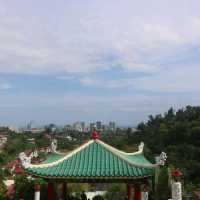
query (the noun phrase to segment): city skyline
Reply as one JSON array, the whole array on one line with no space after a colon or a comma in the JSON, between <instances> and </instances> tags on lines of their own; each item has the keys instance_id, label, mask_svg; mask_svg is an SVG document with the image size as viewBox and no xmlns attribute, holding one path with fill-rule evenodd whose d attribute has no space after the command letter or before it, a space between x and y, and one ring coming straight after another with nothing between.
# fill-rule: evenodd
<instances>
[{"instance_id":1,"label":"city skyline","mask_svg":"<svg viewBox=\"0 0 200 200\"><path fill-rule=\"evenodd\" d=\"M122 126L136 125L140 122L147 120L149 115L164 113L172 106L176 109L191 105L199 105L200 95L199 85L200 63L199 57L200 53L200 2L196 0L184 0L164 1L154 0L150 1L122 0L117 1L111 0L92 1L88 0L67 1L62 0L58 2L46 0L40 2L32 0L24 1L0 0L0 124L7 124L22 125L32 120L39 124L55 123L59 124L70 123L76 121L113 121Z\"/></svg>"}]
</instances>

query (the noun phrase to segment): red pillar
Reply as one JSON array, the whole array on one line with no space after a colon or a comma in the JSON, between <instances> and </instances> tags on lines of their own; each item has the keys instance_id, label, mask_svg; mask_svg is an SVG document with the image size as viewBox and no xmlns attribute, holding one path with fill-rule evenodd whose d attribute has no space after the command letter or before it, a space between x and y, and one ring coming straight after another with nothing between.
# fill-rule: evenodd
<instances>
[{"instance_id":1,"label":"red pillar","mask_svg":"<svg viewBox=\"0 0 200 200\"><path fill-rule=\"evenodd\" d=\"M141 200L141 190L140 185L136 185L134 188L134 200Z\"/></svg>"},{"instance_id":2,"label":"red pillar","mask_svg":"<svg viewBox=\"0 0 200 200\"><path fill-rule=\"evenodd\" d=\"M127 194L128 200L131 200L132 192L132 186L131 185L127 185Z\"/></svg>"},{"instance_id":3,"label":"red pillar","mask_svg":"<svg viewBox=\"0 0 200 200\"><path fill-rule=\"evenodd\" d=\"M54 200L54 186L52 182L48 182L48 200Z\"/></svg>"}]
</instances>

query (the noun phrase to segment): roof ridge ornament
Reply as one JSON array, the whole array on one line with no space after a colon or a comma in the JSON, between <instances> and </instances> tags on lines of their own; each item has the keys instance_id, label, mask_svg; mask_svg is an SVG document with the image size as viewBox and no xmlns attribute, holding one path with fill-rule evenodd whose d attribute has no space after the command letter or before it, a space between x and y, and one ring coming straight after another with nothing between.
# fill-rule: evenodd
<instances>
[{"instance_id":1,"label":"roof ridge ornament","mask_svg":"<svg viewBox=\"0 0 200 200\"><path fill-rule=\"evenodd\" d=\"M51 143L50 150L51 148L51 152L55 153L57 149L57 140L55 139L53 139Z\"/></svg>"},{"instance_id":2,"label":"roof ridge ornament","mask_svg":"<svg viewBox=\"0 0 200 200\"><path fill-rule=\"evenodd\" d=\"M164 166L166 162L167 158L167 154L165 152L161 152L160 156L155 157L156 163L158 165Z\"/></svg>"},{"instance_id":3,"label":"roof ridge ornament","mask_svg":"<svg viewBox=\"0 0 200 200\"><path fill-rule=\"evenodd\" d=\"M143 152L144 146L144 142L141 142L139 146L138 145L138 150L139 152Z\"/></svg>"},{"instance_id":4,"label":"roof ridge ornament","mask_svg":"<svg viewBox=\"0 0 200 200\"><path fill-rule=\"evenodd\" d=\"M22 165L25 169L28 168L31 163L31 160L32 156L28 156L23 152L19 154L19 158L21 162Z\"/></svg>"},{"instance_id":5,"label":"roof ridge ornament","mask_svg":"<svg viewBox=\"0 0 200 200\"><path fill-rule=\"evenodd\" d=\"M92 139L94 140L99 139L99 135L96 130L97 129L93 128L92 135Z\"/></svg>"}]
</instances>

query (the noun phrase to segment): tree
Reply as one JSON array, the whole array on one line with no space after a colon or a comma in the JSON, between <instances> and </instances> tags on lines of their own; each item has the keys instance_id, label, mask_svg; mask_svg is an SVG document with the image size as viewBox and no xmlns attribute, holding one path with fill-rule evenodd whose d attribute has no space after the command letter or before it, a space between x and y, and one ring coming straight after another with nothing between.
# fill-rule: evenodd
<instances>
[{"instance_id":1,"label":"tree","mask_svg":"<svg viewBox=\"0 0 200 200\"><path fill-rule=\"evenodd\" d=\"M22 175L16 175L14 180L15 182L14 186L15 190L14 194L13 195L13 200L17 200L21 198L24 199L29 199L31 200L33 198L34 194L34 182L31 180L27 179L26 175L24 174L20 174Z\"/></svg>"},{"instance_id":2,"label":"tree","mask_svg":"<svg viewBox=\"0 0 200 200\"><path fill-rule=\"evenodd\" d=\"M193 184L194 188L198 188L198 184L200 181L200 175L199 171L200 165L200 148L199 150L200 142L200 106L187 106L186 108L182 108L176 111L172 107L163 115L150 116L148 121L145 123L140 123L137 127L141 134L139 134L137 139L144 141L145 144L150 151L146 152L148 158L151 155L155 155L163 151L167 152L168 160L167 158L168 164L173 164L177 168L183 171L185 183L187 188L187 184ZM134 142L136 138L133 134L128 140ZM163 173L160 179L164 179L165 172L161 172ZM161 184L158 190L162 191ZM163 183L164 185L164 180L162 180Z\"/></svg>"},{"instance_id":3,"label":"tree","mask_svg":"<svg viewBox=\"0 0 200 200\"><path fill-rule=\"evenodd\" d=\"M157 169L155 188L155 199L158 200L164 200L168 199L169 196L170 198L170 192L168 182L169 178L168 173L168 169L167 167L163 167L165 168Z\"/></svg>"},{"instance_id":4,"label":"tree","mask_svg":"<svg viewBox=\"0 0 200 200\"><path fill-rule=\"evenodd\" d=\"M6 187L4 183L5 178L4 173L2 169L0 169L0 200L2 200L7 199L5 197L6 191Z\"/></svg>"}]
</instances>

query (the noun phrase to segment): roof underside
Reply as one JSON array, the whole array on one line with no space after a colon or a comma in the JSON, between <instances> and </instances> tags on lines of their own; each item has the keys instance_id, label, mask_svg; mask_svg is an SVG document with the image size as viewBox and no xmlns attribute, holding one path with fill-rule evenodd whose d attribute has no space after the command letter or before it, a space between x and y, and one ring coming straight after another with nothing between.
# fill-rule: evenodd
<instances>
[{"instance_id":1,"label":"roof underside","mask_svg":"<svg viewBox=\"0 0 200 200\"><path fill-rule=\"evenodd\" d=\"M154 168L152 164L146 159L142 153L133 155L126 154L118 151L114 152L113 149L108 149L106 146L102 145L103 143L97 140L93 140L89 145L85 145L83 148L69 156L53 155L46 160L43 165L31 165L26 171L37 176L45 177L58 178L86 178L84 179L93 178L140 178L150 176L154 173Z\"/></svg>"}]
</instances>

